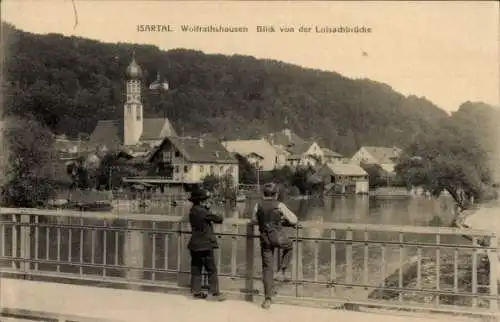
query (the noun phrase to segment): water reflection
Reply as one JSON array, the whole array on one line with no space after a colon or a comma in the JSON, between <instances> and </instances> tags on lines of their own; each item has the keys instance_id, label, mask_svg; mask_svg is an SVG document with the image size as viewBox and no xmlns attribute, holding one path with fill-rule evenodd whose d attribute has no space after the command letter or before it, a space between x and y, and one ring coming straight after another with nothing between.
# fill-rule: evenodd
<instances>
[{"instance_id":1,"label":"water reflection","mask_svg":"<svg viewBox=\"0 0 500 322\"><path fill-rule=\"evenodd\" d=\"M445 226L449 224L453 217L453 206L454 202L451 197L445 196L435 199L420 197L396 198L381 198L365 196L348 197L338 196L339 197L315 198L300 200L287 199L285 202L290 209L295 212L301 221L317 221L354 223L377 224L409 225L428 226L431 221L436 216L440 218ZM239 218L248 218L256 199L249 202L238 204L235 209L231 213L231 217L234 217L234 211L238 213Z\"/></svg>"}]
</instances>

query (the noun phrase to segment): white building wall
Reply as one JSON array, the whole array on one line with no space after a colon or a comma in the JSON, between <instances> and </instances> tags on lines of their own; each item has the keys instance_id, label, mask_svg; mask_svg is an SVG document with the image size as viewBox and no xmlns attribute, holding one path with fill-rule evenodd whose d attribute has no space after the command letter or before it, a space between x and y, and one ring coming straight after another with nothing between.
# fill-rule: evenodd
<instances>
[{"instance_id":1,"label":"white building wall","mask_svg":"<svg viewBox=\"0 0 500 322\"><path fill-rule=\"evenodd\" d=\"M377 162L370 153L367 152L364 148L360 148L354 155L351 159L351 162L358 165L362 163L375 163Z\"/></svg>"},{"instance_id":2,"label":"white building wall","mask_svg":"<svg viewBox=\"0 0 500 322\"><path fill-rule=\"evenodd\" d=\"M356 182L356 194L368 194L369 192L369 184L368 180L360 180Z\"/></svg>"}]
</instances>

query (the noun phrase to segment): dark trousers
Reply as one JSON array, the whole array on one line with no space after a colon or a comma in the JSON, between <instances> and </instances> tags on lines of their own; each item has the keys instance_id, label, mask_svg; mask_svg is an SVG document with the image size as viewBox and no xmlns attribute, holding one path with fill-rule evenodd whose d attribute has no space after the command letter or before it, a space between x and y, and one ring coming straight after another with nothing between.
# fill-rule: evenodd
<instances>
[{"instance_id":1,"label":"dark trousers","mask_svg":"<svg viewBox=\"0 0 500 322\"><path fill-rule=\"evenodd\" d=\"M211 294L215 294L219 293L219 285L217 269L215 261L214 250L196 251L191 251L191 289L193 293L200 293L202 290L202 270L204 267L208 275L209 291Z\"/></svg>"},{"instance_id":2,"label":"dark trousers","mask_svg":"<svg viewBox=\"0 0 500 322\"><path fill-rule=\"evenodd\" d=\"M278 270L283 272L287 270L292 258L293 244L291 243L285 246L279 247L281 248L276 248L264 242L261 242L262 271L264 290L265 299L271 299L273 293L274 265L274 254L275 250L281 251Z\"/></svg>"}]
</instances>

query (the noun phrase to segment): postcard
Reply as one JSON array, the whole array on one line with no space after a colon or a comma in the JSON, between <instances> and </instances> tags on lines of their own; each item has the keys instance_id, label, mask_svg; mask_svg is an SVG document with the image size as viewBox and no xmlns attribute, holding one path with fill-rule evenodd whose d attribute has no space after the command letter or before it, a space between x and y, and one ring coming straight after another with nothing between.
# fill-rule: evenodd
<instances>
[{"instance_id":1,"label":"postcard","mask_svg":"<svg viewBox=\"0 0 500 322\"><path fill-rule=\"evenodd\" d=\"M495 1L255 1L3 0L1 14L0 226L0 320L117 321L290 321L312 319L316 321L458 319L498 316L500 265L498 254L500 227L500 7Z\"/></svg>"}]
</instances>

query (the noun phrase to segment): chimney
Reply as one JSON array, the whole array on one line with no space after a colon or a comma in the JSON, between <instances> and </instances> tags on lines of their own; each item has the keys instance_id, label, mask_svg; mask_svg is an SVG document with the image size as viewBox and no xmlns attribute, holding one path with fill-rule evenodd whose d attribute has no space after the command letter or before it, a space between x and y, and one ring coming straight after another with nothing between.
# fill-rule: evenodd
<instances>
[{"instance_id":1,"label":"chimney","mask_svg":"<svg viewBox=\"0 0 500 322\"><path fill-rule=\"evenodd\" d=\"M287 138L289 143L291 143L292 139L291 138L291 131L290 129L286 129L285 128L284 133Z\"/></svg>"},{"instance_id":2,"label":"chimney","mask_svg":"<svg viewBox=\"0 0 500 322\"><path fill-rule=\"evenodd\" d=\"M274 139L274 133L271 133L270 136L270 141L271 145L274 145L275 140Z\"/></svg>"}]
</instances>

